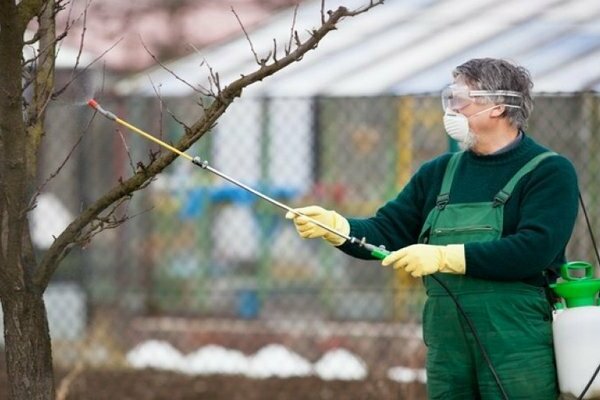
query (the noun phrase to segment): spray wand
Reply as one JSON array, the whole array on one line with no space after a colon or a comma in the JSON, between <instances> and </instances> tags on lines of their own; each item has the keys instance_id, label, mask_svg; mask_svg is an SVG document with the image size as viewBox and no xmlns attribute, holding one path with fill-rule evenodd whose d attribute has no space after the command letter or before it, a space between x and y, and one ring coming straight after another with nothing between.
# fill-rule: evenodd
<instances>
[{"instance_id":1,"label":"spray wand","mask_svg":"<svg viewBox=\"0 0 600 400\"><path fill-rule=\"evenodd\" d=\"M374 257L381 260L391 253L382 246L376 246L366 242L366 238L358 239L355 237L344 234L326 225L303 214L284 204L269 197L225 174L209 166L208 162L198 157L192 157L185 153L169 145L134 126L119 118L115 114L103 109L94 99L88 100L88 105L100 113L107 118L116 122L126 127L152 141L187 159L197 166L209 171L275 205L285 210L295 214L304 216L312 223L350 242L366 249ZM457 298L449 289L446 285L434 275L428 275L440 284L450 296L456 305L459 311L466 321L476 340L504 399L508 400L508 396L491 361L471 320L460 304ZM596 372L592 378L592 382L595 377Z\"/></svg>"},{"instance_id":2,"label":"spray wand","mask_svg":"<svg viewBox=\"0 0 600 400\"><path fill-rule=\"evenodd\" d=\"M220 177L278 207L295 214L304 216L312 223L352 243L364 248L371 253L371 255L378 259L383 259L391 253L382 246L376 246L367 242L365 238L360 239L343 233L336 230L327 225L307 216L284 204L256 190L237 180L210 166L207 160L203 160L199 157L193 157L166 143L121 119L111 112L101 107L95 99L90 99L87 104L92 108L108 119L112 120L121 125L167 149L176 154L190 161L195 165L204 169Z\"/></svg>"}]
</instances>

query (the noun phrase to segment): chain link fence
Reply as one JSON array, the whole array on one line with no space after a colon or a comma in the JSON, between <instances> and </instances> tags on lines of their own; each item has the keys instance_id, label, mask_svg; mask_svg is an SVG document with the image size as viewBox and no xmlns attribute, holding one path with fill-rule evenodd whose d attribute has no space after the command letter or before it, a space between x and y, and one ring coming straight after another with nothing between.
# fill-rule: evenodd
<instances>
[{"instance_id":1,"label":"chain link fence","mask_svg":"<svg viewBox=\"0 0 600 400\"><path fill-rule=\"evenodd\" d=\"M300 240L282 210L179 158L156 180L119 209L132 218L117 229L103 231L85 248L74 250L62 263L46 294L55 361L59 370L153 368L192 374L241 374L252 378L310 376L322 379L359 380L376 377L422 387L424 351L420 336L420 314L424 296L420 282L382 267L378 263L352 259L319 240ZM396 194L423 162L449 150L449 143L442 125L442 113L437 94L395 97L341 98L239 98L213 129L187 152L207 160L211 166L291 207L315 204L334 209L346 216L368 216ZM31 217L35 244L41 253L69 220L149 160L151 153L166 151L80 106L55 103L48 111L48 129L39 168L48 178L61 166L60 174L48 182ZM598 165L600 161L599 98L594 93L538 94L527 132L536 140L573 160L579 175L581 191L594 232L600 232ZM103 107L167 142L173 142L202 114L194 99L107 98L101 98ZM568 251L569 259L597 260L585 221L581 212ZM275 361L268 361L267 353L275 353ZM418 390L405 398L417 398Z\"/></svg>"}]
</instances>

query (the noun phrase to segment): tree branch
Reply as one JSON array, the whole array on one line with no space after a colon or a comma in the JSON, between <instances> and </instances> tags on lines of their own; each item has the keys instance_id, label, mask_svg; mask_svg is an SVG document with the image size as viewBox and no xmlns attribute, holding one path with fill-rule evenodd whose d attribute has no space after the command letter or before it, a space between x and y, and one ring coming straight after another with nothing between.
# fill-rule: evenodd
<instances>
[{"instance_id":1,"label":"tree branch","mask_svg":"<svg viewBox=\"0 0 600 400\"><path fill-rule=\"evenodd\" d=\"M290 30L290 35L288 43L285 47L285 53L286 57L290 53L292 48L295 31L295 27L297 18L297 14L299 6L299 4L296 4L294 10L292 24Z\"/></svg>"},{"instance_id":2,"label":"tree branch","mask_svg":"<svg viewBox=\"0 0 600 400\"><path fill-rule=\"evenodd\" d=\"M336 24L344 18L354 16L365 12L378 5L383 4L383 0L371 1L370 4L356 10L351 11L344 7L340 7L334 11L328 11L328 17L324 19L324 23L317 29L313 30L309 38L303 42L299 38L296 33L296 49L281 59L262 66L257 70L234 81L224 88L220 97L222 102L226 102L240 95L243 88L255 82L260 81L284 68L289 65L302 59L307 52L316 48L319 43L327 33L336 29Z\"/></svg>"},{"instance_id":3,"label":"tree branch","mask_svg":"<svg viewBox=\"0 0 600 400\"><path fill-rule=\"evenodd\" d=\"M163 125L163 107L173 120L183 128L186 133L189 131L189 127L179 118L175 114L168 106L165 102L160 93L160 90L156 86L150 77L149 77L153 90L158 98L161 109L159 114L161 119L159 127ZM203 108L204 111L204 107Z\"/></svg>"},{"instance_id":4,"label":"tree branch","mask_svg":"<svg viewBox=\"0 0 600 400\"><path fill-rule=\"evenodd\" d=\"M46 7L47 0L23 0L17 5L18 9L18 13L21 21L25 26L35 17L39 15L44 7Z\"/></svg>"},{"instance_id":5,"label":"tree branch","mask_svg":"<svg viewBox=\"0 0 600 400\"><path fill-rule=\"evenodd\" d=\"M85 39L87 28L87 13L91 3L91 0L87 0L87 3L83 11L78 18L71 20L71 13L73 9L74 2L71 2L71 6L69 10L65 28L61 36L63 35L66 36L72 25L82 17L82 30L80 36L79 45L75 62L72 68L71 73L71 78L60 90L56 91L52 94L52 98L55 98L67 89L70 85L81 73L78 73L78 68L80 63L80 59L83 52L83 47ZM90 64L83 69L84 72L89 68Z\"/></svg>"},{"instance_id":6,"label":"tree branch","mask_svg":"<svg viewBox=\"0 0 600 400\"><path fill-rule=\"evenodd\" d=\"M80 134L78 138L64 159L54 172L51 173L42 184L38 186L37 190L31 198L28 204L26 211L28 211L34 208L37 199L47 185L60 173L63 168L71 158L76 149L78 148L83 138L83 134L90 126L93 120L93 117L88 123L86 127Z\"/></svg>"},{"instance_id":7,"label":"tree branch","mask_svg":"<svg viewBox=\"0 0 600 400\"><path fill-rule=\"evenodd\" d=\"M124 148L127 154L127 159L128 157L130 168L131 166L132 173L135 173L136 169L134 165L134 162L128 145L122 132L118 127L116 130L119 135L120 138Z\"/></svg>"},{"instance_id":8,"label":"tree branch","mask_svg":"<svg viewBox=\"0 0 600 400\"><path fill-rule=\"evenodd\" d=\"M153 60L174 77L192 89L193 91L202 95L212 95L209 91L201 87L200 89L191 84L184 79L178 76L175 72L170 69L159 60L154 53L152 53L143 40L140 39L143 47Z\"/></svg>"},{"instance_id":9,"label":"tree branch","mask_svg":"<svg viewBox=\"0 0 600 400\"><path fill-rule=\"evenodd\" d=\"M116 215L122 205L126 204L131 200L132 196L128 196L120 199L110 207L110 210L105 215L95 218L82 232L75 243L83 248L87 246L95 236L106 230L114 229L120 226L129 220L134 218L148 211L146 210L140 213L132 216L128 216L126 210L121 217ZM66 252L62 257L66 256ZM152 181L148 181L149 184Z\"/></svg>"},{"instance_id":10,"label":"tree branch","mask_svg":"<svg viewBox=\"0 0 600 400\"><path fill-rule=\"evenodd\" d=\"M103 58L103 57L123 40L123 37L121 37L109 47L105 50L82 69L75 73L69 81L60 89L54 92L51 97L53 99L57 98L61 94L67 89L69 85L77 79L84 73L94 64L99 60Z\"/></svg>"},{"instance_id":11,"label":"tree branch","mask_svg":"<svg viewBox=\"0 0 600 400\"><path fill-rule=\"evenodd\" d=\"M254 48L253 44L243 24L240 18L233 7L230 8L232 12L236 18L250 46L250 49L254 57L256 63L260 65L261 65L258 55Z\"/></svg>"},{"instance_id":12,"label":"tree branch","mask_svg":"<svg viewBox=\"0 0 600 400\"><path fill-rule=\"evenodd\" d=\"M46 107L50 100L52 91L54 86L55 68L55 55L56 41L54 0L47 0L39 16L39 27L38 31L40 36L39 45L39 61L37 64L34 83L34 95L31 103L27 108L27 144L25 152L27 163L27 177L30 182L35 182L35 173L37 165L37 157L40 143L43 135L45 134L43 125Z\"/></svg>"}]
</instances>

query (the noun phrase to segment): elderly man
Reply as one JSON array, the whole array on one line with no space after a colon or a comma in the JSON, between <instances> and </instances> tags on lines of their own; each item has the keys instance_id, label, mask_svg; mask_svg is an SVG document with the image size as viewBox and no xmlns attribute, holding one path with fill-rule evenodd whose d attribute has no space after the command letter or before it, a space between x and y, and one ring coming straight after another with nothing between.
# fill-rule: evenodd
<instances>
[{"instance_id":1,"label":"elderly man","mask_svg":"<svg viewBox=\"0 0 600 400\"><path fill-rule=\"evenodd\" d=\"M321 237L351 256L367 259L373 258L368 252L310 222L307 216L349 235L396 250L382 261L383 265L407 271L415 277L422 277L428 297L423 313L423 336L428 349L426 365L429 399L554 399L558 396L551 329L551 308L545 296L544 289L557 267L565 262L565 248L573 229L578 209L578 190L576 173L572 164L564 157L550 151L533 140L523 131L532 108L531 89L533 85L528 70L503 60L486 58L469 60L453 71L454 82L443 90L444 125L448 134L459 143L463 151L445 154L423 164L399 194L380 208L373 217L364 219L347 219L334 211L315 206L297 209L303 216L290 212L286 217L293 220L299 234L305 238ZM459 307L473 325L481 341L481 347ZM457 298L457 305L443 285Z\"/></svg>"}]
</instances>

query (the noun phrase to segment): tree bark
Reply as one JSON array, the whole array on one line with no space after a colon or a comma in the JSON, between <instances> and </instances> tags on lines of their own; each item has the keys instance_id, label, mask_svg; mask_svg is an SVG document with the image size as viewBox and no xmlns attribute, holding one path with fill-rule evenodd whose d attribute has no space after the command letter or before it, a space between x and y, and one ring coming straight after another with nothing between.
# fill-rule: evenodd
<instances>
[{"instance_id":1,"label":"tree bark","mask_svg":"<svg viewBox=\"0 0 600 400\"><path fill-rule=\"evenodd\" d=\"M47 13L52 11L53 4L51 0L46 3L40 0L27 0L20 2L0 0L0 119L0 299L3 311L6 362L11 400L51 400L55 398L51 345L46 312L43 300L43 290L34 284L32 279L36 266L27 217L27 205L35 183L35 151L31 146L39 146L39 140L28 140L27 124L39 125L43 116L43 108L38 107L24 120L24 108L22 82L22 64L23 34L28 21L42 11L41 7L45 4ZM52 84L53 71L42 65L48 84ZM37 88L35 92L47 97L48 90L39 92ZM46 99L36 99L39 105ZM46 25L49 30L53 29L53 25ZM43 60L48 60L48 55L44 54Z\"/></svg>"},{"instance_id":2,"label":"tree bark","mask_svg":"<svg viewBox=\"0 0 600 400\"><path fill-rule=\"evenodd\" d=\"M4 298L2 304L4 316L6 361L8 376L10 398L16 400L46 400L55 398L55 392L50 338L46 312L43 300L42 294L20 291Z\"/></svg>"}]
</instances>

